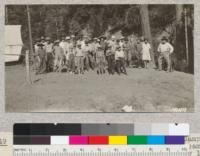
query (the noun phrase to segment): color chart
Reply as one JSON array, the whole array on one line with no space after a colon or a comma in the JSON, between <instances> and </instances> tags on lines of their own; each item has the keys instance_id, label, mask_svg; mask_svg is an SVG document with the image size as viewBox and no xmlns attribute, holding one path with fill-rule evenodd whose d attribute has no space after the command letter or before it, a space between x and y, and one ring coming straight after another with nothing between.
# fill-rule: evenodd
<instances>
[{"instance_id":1,"label":"color chart","mask_svg":"<svg viewBox=\"0 0 200 156\"><path fill-rule=\"evenodd\" d=\"M120 124L111 124L106 124L15 124L13 131L14 136L13 139L14 145L71 145L69 146L78 145L110 145L108 146L117 145L185 145L185 137L189 135L189 124L184 123L174 124L176 123L164 124L157 123L153 124Z\"/></svg>"}]
</instances>

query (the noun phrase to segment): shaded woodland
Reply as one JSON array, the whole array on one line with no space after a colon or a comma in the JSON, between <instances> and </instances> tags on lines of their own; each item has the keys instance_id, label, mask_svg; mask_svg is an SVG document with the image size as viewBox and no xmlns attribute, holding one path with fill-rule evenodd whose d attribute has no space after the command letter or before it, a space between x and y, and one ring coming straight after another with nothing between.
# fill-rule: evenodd
<instances>
[{"instance_id":1,"label":"shaded woodland","mask_svg":"<svg viewBox=\"0 0 200 156\"><path fill-rule=\"evenodd\" d=\"M174 56L175 68L177 70L192 73L194 73L194 50L193 43L194 15L194 5L31 5L30 7L31 24L33 40L42 36L48 36L54 39L59 39L63 36L75 34L77 38L86 35L92 37L98 37L104 35L109 32L111 35L117 31L121 31L122 35L126 37L133 35L138 37L143 36L147 38L153 46L154 65L158 64L156 63L157 54L156 50L160 37L164 35L168 37L171 43L175 48ZM5 9L5 24L12 25L18 24L22 25L22 38L25 45L29 45L28 21L27 14L27 6L23 5L7 5Z\"/></svg>"}]
</instances>

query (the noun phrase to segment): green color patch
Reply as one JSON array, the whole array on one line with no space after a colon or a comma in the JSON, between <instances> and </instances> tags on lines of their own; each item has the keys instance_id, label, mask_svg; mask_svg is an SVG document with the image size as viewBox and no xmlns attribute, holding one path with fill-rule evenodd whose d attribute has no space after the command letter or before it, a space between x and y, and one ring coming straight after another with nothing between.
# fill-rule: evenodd
<instances>
[{"instance_id":1,"label":"green color patch","mask_svg":"<svg viewBox=\"0 0 200 156\"><path fill-rule=\"evenodd\" d=\"M129 136L127 137L128 141L127 140L128 144L132 144L145 145L147 144L147 136Z\"/></svg>"}]
</instances>

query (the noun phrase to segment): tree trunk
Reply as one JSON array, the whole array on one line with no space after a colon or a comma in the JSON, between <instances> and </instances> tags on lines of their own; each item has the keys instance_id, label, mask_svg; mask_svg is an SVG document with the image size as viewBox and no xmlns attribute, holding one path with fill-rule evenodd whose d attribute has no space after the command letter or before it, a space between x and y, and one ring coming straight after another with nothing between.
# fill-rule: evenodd
<instances>
[{"instance_id":1,"label":"tree trunk","mask_svg":"<svg viewBox=\"0 0 200 156\"><path fill-rule=\"evenodd\" d=\"M181 25L182 23L182 17L183 9L183 5L179 4L177 5L176 6L176 23L177 25Z\"/></svg>"},{"instance_id":2,"label":"tree trunk","mask_svg":"<svg viewBox=\"0 0 200 156\"><path fill-rule=\"evenodd\" d=\"M183 41L182 35L183 23L182 19L183 9L183 5L179 4L177 5L176 6L176 30L175 41L174 45L175 49L175 56L177 59L175 60L179 61L174 64L176 64L175 68L182 71L181 67L182 65L183 54L182 50L183 52L182 43L183 45L182 41Z\"/></svg>"},{"instance_id":3,"label":"tree trunk","mask_svg":"<svg viewBox=\"0 0 200 156\"><path fill-rule=\"evenodd\" d=\"M154 54L154 49L152 45L153 45L151 32L150 23L149 16L148 5L141 5L140 8L141 26L142 24L142 35L149 40L150 43L152 47L151 54L152 62L154 67L155 67Z\"/></svg>"}]
</instances>

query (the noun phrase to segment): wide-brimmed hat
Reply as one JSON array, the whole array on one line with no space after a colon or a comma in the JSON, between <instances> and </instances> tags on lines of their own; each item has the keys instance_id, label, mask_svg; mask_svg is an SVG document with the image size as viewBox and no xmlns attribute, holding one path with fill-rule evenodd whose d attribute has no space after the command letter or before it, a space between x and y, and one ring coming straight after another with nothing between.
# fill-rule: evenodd
<instances>
[{"instance_id":1,"label":"wide-brimmed hat","mask_svg":"<svg viewBox=\"0 0 200 156\"><path fill-rule=\"evenodd\" d=\"M37 46L43 47L45 45L42 43L38 43Z\"/></svg>"},{"instance_id":2,"label":"wide-brimmed hat","mask_svg":"<svg viewBox=\"0 0 200 156\"><path fill-rule=\"evenodd\" d=\"M46 40L49 41L50 39L50 37L46 37Z\"/></svg>"},{"instance_id":3,"label":"wide-brimmed hat","mask_svg":"<svg viewBox=\"0 0 200 156\"><path fill-rule=\"evenodd\" d=\"M116 39L116 37L114 35L110 38L115 39Z\"/></svg>"},{"instance_id":4,"label":"wide-brimmed hat","mask_svg":"<svg viewBox=\"0 0 200 156\"><path fill-rule=\"evenodd\" d=\"M55 40L54 43L59 43L60 41L59 40Z\"/></svg>"},{"instance_id":5,"label":"wide-brimmed hat","mask_svg":"<svg viewBox=\"0 0 200 156\"><path fill-rule=\"evenodd\" d=\"M66 38L66 40L70 40L70 36L66 36L65 40Z\"/></svg>"},{"instance_id":6,"label":"wide-brimmed hat","mask_svg":"<svg viewBox=\"0 0 200 156\"><path fill-rule=\"evenodd\" d=\"M99 45L97 48L100 49L104 48L103 47Z\"/></svg>"},{"instance_id":7,"label":"wide-brimmed hat","mask_svg":"<svg viewBox=\"0 0 200 156\"><path fill-rule=\"evenodd\" d=\"M120 39L120 40L124 40L126 38L122 36Z\"/></svg>"},{"instance_id":8,"label":"wide-brimmed hat","mask_svg":"<svg viewBox=\"0 0 200 156\"><path fill-rule=\"evenodd\" d=\"M164 35L161 39L163 42L163 40L168 41L168 38L165 36Z\"/></svg>"}]
</instances>

